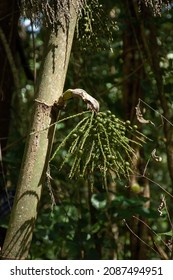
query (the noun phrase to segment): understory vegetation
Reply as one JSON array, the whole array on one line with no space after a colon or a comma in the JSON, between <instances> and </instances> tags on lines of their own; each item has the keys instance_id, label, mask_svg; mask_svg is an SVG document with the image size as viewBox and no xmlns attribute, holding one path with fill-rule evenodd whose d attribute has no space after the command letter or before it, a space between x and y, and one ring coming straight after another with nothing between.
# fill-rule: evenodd
<instances>
[{"instance_id":1,"label":"understory vegetation","mask_svg":"<svg viewBox=\"0 0 173 280\"><path fill-rule=\"evenodd\" d=\"M56 108L56 118L53 124L55 131L47 166L44 175L42 193L38 206L38 214L34 221L32 240L27 258L32 259L144 259L173 259L173 226L172 222L173 178L173 59L172 41L173 35L172 21L173 13L171 1L141 1L129 0L121 1L78 1L77 9L79 9L67 73L65 77L64 90L78 88L83 89L100 103L100 112L89 111L81 98L69 98L63 108ZM4 115L0 114L1 130L1 154L0 204L1 230L8 227L9 219L18 182L25 145L29 136L39 131L29 132L34 101L38 99L35 94L38 86L38 78L42 70L42 62L45 52L46 30L53 30L54 34L59 27L63 29L64 17L68 27L70 18L68 9L61 9L61 1L52 1L41 11L37 1L21 1L19 22L17 26L21 48L12 53L16 69L12 69L13 61L6 57L6 63L0 59L3 69L10 68L12 86L8 91L12 92L8 104L9 108L8 123L3 122ZM6 91L5 78L0 75L2 102L8 97ZM0 48L5 49L3 36L0 28ZM45 124L40 133L44 133L50 127ZM47 90L47 96L51 95L51 85ZM42 102L43 107L47 109L49 104ZM21 54L24 50L25 61L23 62ZM2 126L10 126L6 131ZM52 70L54 57L52 52Z\"/></svg>"}]
</instances>

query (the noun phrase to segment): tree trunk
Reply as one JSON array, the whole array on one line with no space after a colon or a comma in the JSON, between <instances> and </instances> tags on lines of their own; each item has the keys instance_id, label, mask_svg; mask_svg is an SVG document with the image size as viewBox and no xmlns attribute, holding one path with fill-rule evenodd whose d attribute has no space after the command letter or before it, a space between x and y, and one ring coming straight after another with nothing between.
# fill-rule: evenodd
<instances>
[{"instance_id":1,"label":"tree trunk","mask_svg":"<svg viewBox=\"0 0 173 280\"><path fill-rule=\"evenodd\" d=\"M173 148L173 133L171 121L172 119L172 113L170 108L169 103L164 90L164 81L163 72L160 66L161 57L160 53L160 49L157 41L158 33L157 27L153 19L153 17L151 13L146 8L146 16L148 28L150 31L149 36L149 40L146 38L143 39L146 41L147 48L146 46L146 54L147 52L149 62L155 78L156 82L158 96L160 100L160 104L163 111L163 117L164 115L163 124L164 132L166 140L166 147L167 159L169 174L172 182L173 184L173 152L172 154ZM172 192L173 194L173 189Z\"/></svg>"},{"instance_id":2,"label":"tree trunk","mask_svg":"<svg viewBox=\"0 0 173 280\"><path fill-rule=\"evenodd\" d=\"M63 91L64 84L73 38L76 23L77 13L77 1L73 0L69 8L69 12L71 16L68 23L67 23L63 14L61 18L64 18L63 26L59 28L56 34L50 30L47 30L48 38L45 39L46 44L41 69L40 77L38 81L38 88L34 105L30 131L27 141L22 166L20 171L18 184L13 208L10 219L9 226L3 248L2 249L2 259L26 259L29 251L34 225L36 220L42 187L47 167L49 146L51 145L52 141L50 130L46 129L50 124L53 117L51 112L54 102L59 99Z\"/></svg>"},{"instance_id":3,"label":"tree trunk","mask_svg":"<svg viewBox=\"0 0 173 280\"><path fill-rule=\"evenodd\" d=\"M142 82L145 77L145 72L143 60L139 50L143 48L140 42L140 31L141 21L138 17L138 5L136 1L126 0L124 5L126 18L126 28L123 35L123 58L124 62L123 67L123 73L125 78L123 82L123 102L125 114L127 119L130 119L131 123L134 124L136 120L135 108L138 102L139 98L144 99L145 92L142 86ZM148 229L141 223L133 218L130 221L130 226L132 230L139 238L138 240L133 233L130 233L131 259L148 259L148 249L140 240L141 238L144 242L148 243ZM135 156L132 157L133 169L135 170L134 174L130 176L129 181L130 190L134 184L142 184L143 188L143 192L140 192L137 194L130 191L129 196L132 197L137 195L149 198L150 196L150 192L149 185L146 179L139 181L135 174L143 172L144 167L142 151L140 147L135 145L133 148L135 149ZM149 204L147 202L144 207L149 208ZM146 219L143 218L143 221L147 222Z\"/></svg>"}]
</instances>

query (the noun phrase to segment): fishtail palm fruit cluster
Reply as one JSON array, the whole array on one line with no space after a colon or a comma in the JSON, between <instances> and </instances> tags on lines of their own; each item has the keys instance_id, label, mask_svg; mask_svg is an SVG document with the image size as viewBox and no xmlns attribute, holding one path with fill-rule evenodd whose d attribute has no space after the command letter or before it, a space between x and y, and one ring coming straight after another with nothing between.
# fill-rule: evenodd
<instances>
[{"instance_id":1,"label":"fishtail palm fruit cluster","mask_svg":"<svg viewBox=\"0 0 173 280\"><path fill-rule=\"evenodd\" d=\"M132 172L131 167L132 158L135 154L134 145L141 145L145 142L144 137L137 129L136 125L131 126L130 121L123 122L109 111L96 113L89 111L85 117L86 111L83 118L76 126L65 138L60 144L51 158L53 159L59 150L65 145L68 147L66 155L59 169L61 170L66 163L70 162L71 164L68 176L70 179L75 177L94 178L94 174L100 172L103 179L103 185L107 186L107 178L108 174L113 173L115 174L117 178L124 176L128 177L131 172Z\"/></svg>"}]
</instances>

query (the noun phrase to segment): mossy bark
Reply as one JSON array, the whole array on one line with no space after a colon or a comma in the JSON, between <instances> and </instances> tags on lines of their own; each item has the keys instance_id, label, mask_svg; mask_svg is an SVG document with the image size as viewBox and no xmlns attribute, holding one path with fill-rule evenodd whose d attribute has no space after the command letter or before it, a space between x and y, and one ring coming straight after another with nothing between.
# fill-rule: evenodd
<instances>
[{"instance_id":1,"label":"mossy bark","mask_svg":"<svg viewBox=\"0 0 173 280\"><path fill-rule=\"evenodd\" d=\"M36 99L33 106L33 114L30 131L27 140L25 151L19 177L16 193L6 237L2 250L1 259L27 259L28 254L32 238L33 230L37 216L39 202L41 197L42 185L44 180L47 162L47 155L52 139L50 132L47 128L50 124L52 120L51 110L54 103L62 95L66 74L73 38L77 16L77 2L74 0L71 5L70 10L71 17L67 25L64 16L63 28L60 26L56 34L47 29L48 36L45 41L47 42L45 48L40 76L38 81Z\"/></svg>"}]
</instances>

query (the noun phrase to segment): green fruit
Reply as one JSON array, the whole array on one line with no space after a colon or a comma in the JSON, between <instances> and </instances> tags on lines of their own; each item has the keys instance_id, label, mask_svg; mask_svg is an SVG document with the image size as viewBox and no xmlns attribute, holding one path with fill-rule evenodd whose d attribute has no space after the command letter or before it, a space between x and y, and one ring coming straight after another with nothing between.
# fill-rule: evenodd
<instances>
[{"instance_id":1,"label":"green fruit","mask_svg":"<svg viewBox=\"0 0 173 280\"><path fill-rule=\"evenodd\" d=\"M81 155L83 154L83 150L80 149L78 152L80 156Z\"/></svg>"},{"instance_id":2,"label":"green fruit","mask_svg":"<svg viewBox=\"0 0 173 280\"><path fill-rule=\"evenodd\" d=\"M107 115L111 115L111 111L109 110L107 110Z\"/></svg>"},{"instance_id":3,"label":"green fruit","mask_svg":"<svg viewBox=\"0 0 173 280\"><path fill-rule=\"evenodd\" d=\"M84 132L81 128L78 132L79 135L82 135Z\"/></svg>"},{"instance_id":4,"label":"green fruit","mask_svg":"<svg viewBox=\"0 0 173 280\"><path fill-rule=\"evenodd\" d=\"M133 129L137 130L138 128L138 126L137 125L133 125Z\"/></svg>"},{"instance_id":5,"label":"green fruit","mask_svg":"<svg viewBox=\"0 0 173 280\"><path fill-rule=\"evenodd\" d=\"M135 193L140 193L141 191L141 186L137 183L133 184L131 187L131 191L133 191Z\"/></svg>"},{"instance_id":6,"label":"green fruit","mask_svg":"<svg viewBox=\"0 0 173 280\"><path fill-rule=\"evenodd\" d=\"M97 132L97 130L95 126L92 130L93 132Z\"/></svg>"},{"instance_id":7,"label":"green fruit","mask_svg":"<svg viewBox=\"0 0 173 280\"><path fill-rule=\"evenodd\" d=\"M101 113L103 117L106 117L106 113L104 112Z\"/></svg>"},{"instance_id":8,"label":"green fruit","mask_svg":"<svg viewBox=\"0 0 173 280\"><path fill-rule=\"evenodd\" d=\"M77 138L79 136L77 134L73 133L72 136L73 138Z\"/></svg>"}]
</instances>

